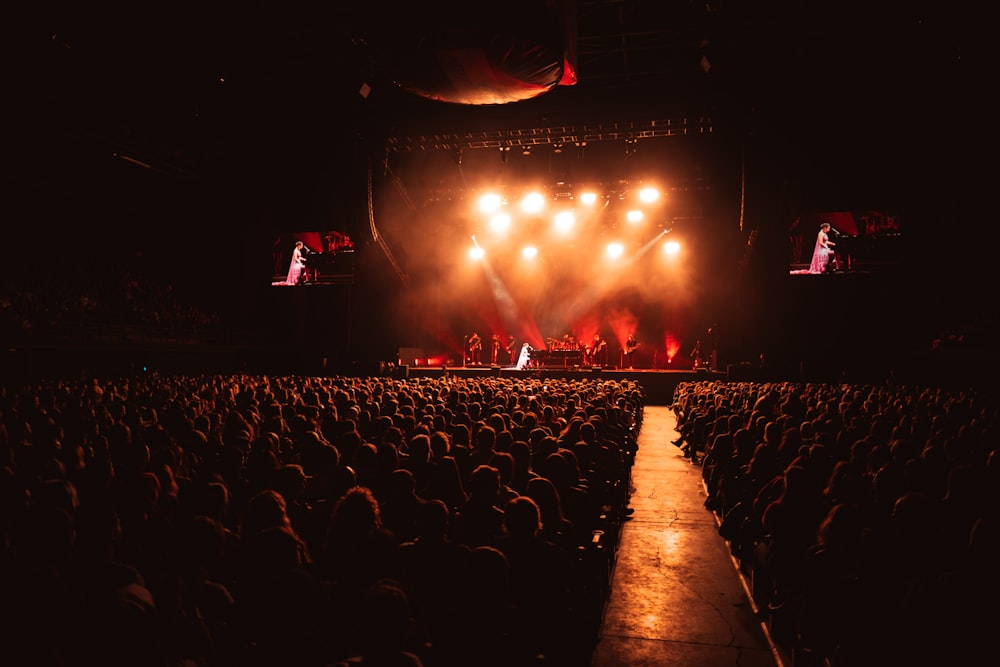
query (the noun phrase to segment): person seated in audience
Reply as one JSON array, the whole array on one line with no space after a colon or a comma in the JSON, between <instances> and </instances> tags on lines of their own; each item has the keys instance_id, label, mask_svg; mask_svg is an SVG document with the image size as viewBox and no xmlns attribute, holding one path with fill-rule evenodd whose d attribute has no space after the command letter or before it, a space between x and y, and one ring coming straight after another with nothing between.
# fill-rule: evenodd
<instances>
[{"instance_id":1,"label":"person seated in audience","mask_svg":"<svg viewBox=\"0 0 1000 667\"><path fill-rule=\"evenodd\" d=\"M414 620L411 604L403 587L396 581L383 579L372 583L364 592L352 624L354 632L358 638L359 653L336 663L333 667L423 667L424 663L416 652L412 642L414 634Z\"/></svg>"},{"instance_id":2,"label":"person seated in audience","mask_svg":"<svg viewBox=\"0 0 1000 667\"><path fill-rule=\"evenodd\" d=\"M542 655L556 664L563 662L571 645L570 620L572 609L575 548L568 550L543 538L540 510L533 499L520 495L507 503L504 509L505 534L497 541L497 546L506 557L509 565L510 599L516 611L515 618L521 630L518 634L521 646L515 647L524 657Z\"/></svg>"},{"instance_id":3,"label":"person seated in audience","mask_svg":"<svg viewBox=\"0 0 1000 667\"><path fill-rule=\"evenodd\" d=\"M483 546L494 546L503 533L503 511L498 505L501 482L498 469L488 465L480 465L472 473L468 487L468 501L458 510L454 535L457 540L472 547Z\"/></svg>"}]
</instances>

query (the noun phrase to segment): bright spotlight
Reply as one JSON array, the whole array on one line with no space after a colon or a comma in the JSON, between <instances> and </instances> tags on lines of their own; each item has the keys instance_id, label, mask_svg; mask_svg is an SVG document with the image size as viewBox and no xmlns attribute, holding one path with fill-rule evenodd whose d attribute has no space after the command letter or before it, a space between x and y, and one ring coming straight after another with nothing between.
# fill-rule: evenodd
<instances>
[{"instance_id":1,"label":"bright spotlight","mask_svg":"<svg viewBox=\"0 0 1000 667\"><path fill-rule=\"evenodd\" d=\"M537 257L538 251L537 247L533 246L525 246L522 250L522 257L527 260L531 260Z\"/></svg>"},{"instance_id":2,"label":"bright spotlight","mask_svg":"<svg viewBox=\"0 0 1000 667\"><path fill-rule=\"evenodd\" d=\"M485 214L494 213L500 209L502 205L502 199L500 195L495 193L488 193L483 195L479 199L478 206L480 211Z\"/></svg>"},{"instance_id":3,"label":"bright spotlight","mask_svg":"<svg viewBox=\"0 0 1000 667\"><path fill-rule=\"evenodd\" d=\"M521 206L523 211L530 214L539 212L544 208L545 198L540 193L534 192L536 193L530 193L523 198Z\"/></svg>"},{"instance_id":4,"label":"bright spotlight","mask_svg":"<svg viewBox=\"0 0 1000 667\"><path fill-rule=\"evenodd\" d=\"M587 191L582 193L579 197L581 203L588 206L593 205L596 201L597 197L596 193L591 191Z\"/></svg>"},{"instance_id":5,"label":"bright spotlight","mask_svg":"<svg viewBox=\"0 0 1000 667\"><path fill-rule=\"evenodd\" d=\"M571 231L572 228L575 221L575 217L572 211L561 211L556 214L554 221L556 230L561 233L565 233Z\"/></svg>"},{"instance_id":6,"label":"bright spotlight","mask_svg":"<svg viewBox=\"0 0 1000 667\"><path fill-rule=\"evenodd\" d=\"M639 192L639 199L644 203L651 203L655 201L659 198L659 192L656 188L650 187L644 187Z\"/></svg>"},{"instance_id":7,"label":"bright spotlight","mask_svg":"<svg viewBox=\"0 0 1000 667\"><path fill-rule=\"evenodd\" d=\"M479 260L483 258L486 252L478 245L469 249L469 258L473 260Z\"/></svg>"},{"instance_id":8,"label":"bright spotlight","mask_svg":"<svg viewBox=\"0 0 1000 667\"><path fill-rule=\"evenodd\" d=\"M624 252L624 246L620 243L610 243L606 248L606 256L610 259L616 259L622 256Z\"/></svg>"},{"instance_id":9,"label":"bright spotlight","mask_svg":"<svg viewBox=\"0 0 1000 667\"><path fill-rule=\"evenodd\" d=\"M678 255L680 251L680 244L675 241L668 241L663 244L663 250L665 254L672 257Z\"/></svg>"},{"instance_id":10,"label":"bright spotlight","mask_svg":"<svg viewBox=\"0 0 1000 667\"><path fill-rule=\"evenodd\" d=\"M635 210L631 210L627 212L626 217L627 221L631 223L637 223L642 221L644 217L643 211Z\"/></svg>"},{"instance_id":11,"label":"bright spotlight","mask_svg":"<svg viewBox=\"0 0 1000 667\"><path fill-rule=\"evenodd\" d=\"M505 213L496 213L490 220L490 227L493 232L498 233L504 233L510 228L511 222L510 216Z\"/></svg>"}]
</instances>

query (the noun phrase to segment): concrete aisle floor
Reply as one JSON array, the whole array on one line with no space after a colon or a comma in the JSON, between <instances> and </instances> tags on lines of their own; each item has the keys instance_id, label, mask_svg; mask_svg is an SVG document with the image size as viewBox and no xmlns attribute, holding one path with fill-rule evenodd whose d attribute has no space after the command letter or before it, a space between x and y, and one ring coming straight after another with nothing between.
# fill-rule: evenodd
<instances>
[{"instance_id":1,"label":"concrete aisle floor","mask_svg":"<svg viewBox=\"0 0 1000 667\"><path fill-rule=\"evenodd\" d=\"M632 518L624 524L612 580L612 589L591 667L639 666L674 667L784 667L781 658L755 614L726 542L718 534L715 516L703 506L705 495L700 466L693 465L671 441L677 438L675 414L667 406L646 406L632 477Z\"/></svg>"}]
</instances>

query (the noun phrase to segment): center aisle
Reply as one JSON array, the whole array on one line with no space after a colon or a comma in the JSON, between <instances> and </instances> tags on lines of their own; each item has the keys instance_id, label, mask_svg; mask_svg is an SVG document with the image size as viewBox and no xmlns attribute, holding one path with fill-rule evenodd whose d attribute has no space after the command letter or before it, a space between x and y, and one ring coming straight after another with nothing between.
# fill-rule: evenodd
<instances>
[{"instance_id":1,"label":"center aisle","mask_svg":"<svg viewBox=\"0 0 1000 667\"><path fill-rule=\"evenodd\" d=\"M704 507L705 494L699 466L693 465L671 441L677 438L675 416L671 408L647 404L638 441L638 449L632 471L631 518L622 529L609 600L606 606L600 640L594 652L592 667L641 666L670 667L782 667L781 660L755 613L725 541L719 536L714 515Z\"/></svg>"}]
</instances>

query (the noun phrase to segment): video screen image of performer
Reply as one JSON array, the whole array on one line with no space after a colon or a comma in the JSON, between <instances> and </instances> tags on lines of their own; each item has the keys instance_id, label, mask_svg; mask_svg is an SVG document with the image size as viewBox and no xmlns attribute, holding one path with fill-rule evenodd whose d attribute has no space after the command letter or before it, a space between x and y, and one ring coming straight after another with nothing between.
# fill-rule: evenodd
<instances>
[{"instance_id":1,"label":"video screen image of performer","mask_svg":"<svg viewBox=\"0 0 1000 667\"><path fill-rule=\"evenodd\" d=\"M287 275L284 281L272 283L274 285L286 285L291 286L299 284L305 279L305 271L306 259L304 255L305 244L301 241L297 241L294 246L290 263Z\"/></svg>"},{"instance_id":2,"label":"video screen image of performer","mask_svg":"<svg viewBox=\"0 0 1000 667\"><path fill-rule=\"evenodd\" d=\"M817 273L822 274L836 268L836 261L833 248L836 244L830 240L829 234L831 230L831 225L826 222L821 224L817 237L813 255L809 269L809 273Z\"/></svg>"}]
</instances>

